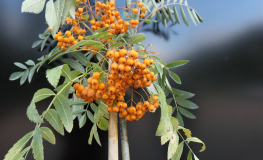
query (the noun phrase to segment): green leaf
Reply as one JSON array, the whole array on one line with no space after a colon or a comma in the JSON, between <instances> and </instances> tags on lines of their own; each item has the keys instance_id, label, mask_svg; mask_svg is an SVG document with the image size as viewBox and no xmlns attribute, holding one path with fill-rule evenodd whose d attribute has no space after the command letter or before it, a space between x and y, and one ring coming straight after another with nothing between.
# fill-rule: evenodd
<instances>
[{"instance_id":1,"label":"green leaf","mask_svg":"<svg viewBox=\"0 0 263 160\"><path fill-rule=\"evenodd\" d=\"M40 51L43 51L45 45L49 37L49 35L46 37L45 38L42 43L41 46Z\"/></svg>"},{"instance_id":2,"label":"green leaf","mask_svg":"<svg viewBox=\"0 0 263 160\"><path fill-rule=\"evenodd\" d=\"M117 36L113 34L114 35L104 35L101 37L101 41L102 40L110 38Z\"/></svg>"},{"instance_id":3,"label":"green leaf","mask_svg":"<svg viewBox=\"0 0 263 160\"><path fill-rule=\"evenodd\" d=\"M148 24L159 22L154 19L139 19L147 23Z\"/></svg>"},{"instance_id":4,"label":"green leaf","mask_svg":"<svg viewBox=\"0 0 263 160\"><path fill-rule=\"evenodd\" d=\"M85 102L82 100L78 100L80 101L76 101L71 104L73 105L85 105L89 102Z\"/></svg>"},{"instance_id":5,"label":"green leaf","mask_svg":"<svg viewBox=\"0 0 263 160\"><path fill-rule=\"evenodd\" d=\"M146 37L143 33L139 33L135 35L130 38L129 43L130 44L136 44L145 40L146 38Z\"/></svg>"},{"instance_id":6,"label":"green leaf","mask_svg":"<svg viewBox=\"0 0 263 160\"><path fill-rule=\"evenodd\" d=\"M81 118L79 122L79 128L81 128L85 125L86 121L86 114L84 114Z\"/></svg>"},{"instance_id":7,"label":"green leaf","mask_svg":"<svg viewBox=\"0 0 263 160\"><path fill-rule=\"evenodd\" d=\"M166 103L166 98L163 91L161 87L156 84L154 84L155 87L158 92L159 96L159 100L161 104L160 103L161 113L161 119L156 132L156 136L161 136L168 132L171 128L171 124L169 123L170 121L168 110L168 105Z\"/></svg>"},{"instance_id":8,"label":"green leaf","mask_svg":"<svg viewBox=\"0 0 263 160\"><path fill-rule=\"evenodd\" d=\"M44 117L51 125L56 131L62 135L64 135L64 130L62 122L59 117L56 110L54 109L49 109L44 116Z\"/></svg>"},{"instance_id":9,"label":"green leaf","mask_svg":"<svg viewBox=\"0 0 263 160\"><path fill-rule=\"evenodd\" d=\"M39 128L37 124L34 131L34 134L32 142L32 147L33 151L34 159L39 160L44 160L43 145L42 136Z\"/></svg>"},{"instance_id":10,"label":"green leaf","mask_svg":"<svg viewBox=\"0 0 263 160\"><path fill-rule=\"evenodd\" d=\"M196 104L188 100L186 100L180 97L176 97L176 100L179 105L186 108L191 109L195 109L199 108Z\"/></svg>"},{"instance_id":11,"label":"green leaf","mask_svg":"<svg viewBox=\"0 0 263 160\"><path fill-rule=\"evenodd\" d=\"M89 15L81 15L81 16L83 20L88 21L89 19Z\"/></svg>"},{"instance_id":12,"label":"green leaf","mask_svg":"<svg viewBox=\"0 0 263 160\"><path fill-rule=\"evenodd\" d=\"M72 18L75 19L75 4L73 3L71 3L71 5L69 9L69 13ZM73 0L73 2L74 2L74 1Z\"/></svg>"},{"instance_id":13,"label":"green leaf","mask_svg":"<svg viewBox=\"0 0 263 160\"><path fill-rule=\"evenodd\" d=\"M167 27L167 20L164 15L163 13L162 15L162 21L161 21L164 26Z\"/></svg>"},{"instance_id":14,"label":"green leaf","mask_svg":"<svg viewBox=\"0 0 263 160\"><path fill-rule=\"evenodd\" d=\"M167 21L169 21L169 18L164 8L161 9L162 13Z\"/></svg>"},{"instance_id":15,"label":"green leaf","mask_svg":"<svg viewBox=\"0 0 263 160\"><path fill-rule=\"evenodd\" d=\"M184 123L180 113L178 111L176 117L178 119L179 125L183 127L184 125Z\"/></svg>"},{"instance_id":16,"label":"green leaf","mask_svg":"<svg viewBox=\"0 0 263 160\"><path fill-rule=\"evenodd\" d=\"M34 133L33 131L32 131L28 133L15 143L13 146L8 152L5 156L5 159L3 160L15 160L15 156L16 158L20 153L21 151L28 142L31 137L33 137Z\"/></svg>"},{"instance_id":17,"label":"green leaf","mask_svg":"<svg viewBox=\"0 0 263 160\"><path fill-rule=\"evenodd\" d=\"M160 63L156 62L155 65L157 69L161 76L163 74L163 70Z\"/></svg>"},{"instance_id":18,"label":"green leaf","mask_svg":"<svg viewBox=\"0 0 263 160\"><path fill-rule=\"evenodd\" d=\"M179 137L176 130L173 132L173 133L168 146L167 158L170 159L172 158L176 151L178 147L179 141Z\"/></svg>"},{"instance_id":19,"label":"green leaf","mask_svg":"<svg viewBox=\"0 0 263 160\"><path fill-rule=\"evenodd\" d=\"M194 156L195 160L200 160L198 158L194 153Z\"/></svg>"},{"instance_id":20,"label":"green leaf","mask_svg":"<svg viewBox=\"0 0 263 160\"><path fill-rule=\"evenodd\" d=\"M151 0L151 1L153 4L155 8L157 8L157 4L156 4L155 0Z\"/></svg>"},{"instance_id":21,"label":"green leaf","mask_svg":"<svg viewBox=\"0 0 263 160\"><path fill-rule=\"evenodd\" d=\"M28 77L28 82L30 83L34 74L34 73L36 69L39 65L38 63L37 65L36 65L30 69Z\"/></svg>"},{"instance_id":22,"label":"green leaf","mask_svg":"<svg viewBox=\"0 0 263 160\"><path fill-rule=\"evenodd\" d=\"M161 145L165 144L165 143L171 139L173 135L173 130L171 122L167 122L171 124L169 126L167 132L166 134L165 132L165 134L161 136Z\"/></svg>"},{"instance_id":23,"label":"green leaf","mask_svg":"<svg viewBox=\"0 0 263 160\"><path fill-rule=\"evenodd\" d=\"M55 144L56 143L55 136L52 131L52 130L47 127L41 127L40 130L42 137L46 140L52 144Z\"/></svg>"},{"instance_id":24,"label":"green leaf","mask_svg":"<svg viewBox=\"0 0 263 160\"><path fill-rule=\"evenodd\" d=\"M192 22L196 25L197 25L192 15L189 7L188 6L187 1L184 2L187 7L186 6L188 14Z\"/></svg>"},{"instance_id":25,"label":"green leaf","mask_svg":"<svg viewBox=\"0 0 263 160\"><path fill-rule=\"evenodd\" d=\"M172 11L170 9L170 7L167 7L167 11L169 16L169 18L172 22L174 25L175 23L172 13Z\"/></svg>"},{"instance_id":26,"label":"green leaf","mask_svg":"<svg viewBox=\"0 0 263 160\"><path fill-rule=\"evenodd\" d=\"M85 70L82 65L75 60L69 59L68 58L63 60L62 61L67 64L74 69L77 70L82 71L80 72L85 73Z\"/></svg>"},{"instance_id":27,"label":"green leaf","mask_svg":"<svg viewBox=\"0 0 263 160\"><path fill-rule=\"evenodd\" d=\"M125 43L119 42L111 44L109 48L115 48L120 46L125 45Z\"/></svg>"},{"instance_id":28,"label":"green leaf","mask_svg":"<svg viewBox=\"0 0 263 160\"><path fill-rule=\"evenodd\" d=\"M176 83L181 84L181 81L178 75L171 71L169 71L169 74L170 76Z\"/></svg>"},{"instance_id":29,"label":"green leaf","mask_svg":"<svg viewBox=\"0 0 263 160\"><path fill-rule=\"evenodd\" d=\"M76 51L78 52L75 52L71 53L73 57L77 59L82 65L87 66L87 64L91 61L85 56L84 56L82 52Z\"/></svg>"},{"instance_id":30,"label":"green leaf","mask_svg":"<svg viewBox=\"0 0 263 160\"><path fill-rule=\"evenodd\" d=\"M42 43L43 40L38 40L34 42L33 43L31 48L35 48L37 46Z\"/></svg>"},{"instance_id":31,"label":"green leaf","mask_svg":"<svg viewBox=\"0 0 263 160\"><path fill-rule=\"evenodd\" d=\"M187 160L192 160L192 152L190 150L187 157Z\"/></svg>"},{"instance_id":32,"label":"green leaf","mask_svg":"<svg viewBox=\"0 0 263 160\"><path fill-rule=\"evenodd\" d=\"M33 98L35 103L40 101L51 96L55 95L55 94L52 90L45 88L39 90L34 94L34 98Z\"/></svg>"},{"instance_id":33,"label":"green leaf","mask_svg":"<svg viewBox=\"0 0 263 160\"><path fill-rule=\"evenodd\" d=\"M189 23L185 15L182 5L180 7L180 12L183 20L185 24L189 27L190 27Z\"/></svg>"},{"instance_id":34,"label":"green leaf","mask_svg":"<svg viewBox=\"0 0 263 160\"><path fill-rule=\"evenodd\" d=\"M165 67L169 68L173 68L185 65L186 64L190 61L187 60L182 60L174 62L173 62L166 65Z\"/></svg>"},{"instance_id":35,"label":"green leaf","mask_svg":"<svg viewBox=\"0 0 263 160\"><path fill-rule=\"evenodd\" d=\"M164 90L166 98L168 96L170 91L168 90L170 89L166 88ZM164 79L164 86L165 84L166 76Z\"/></svg>"},{"instance_id":36,"label":"green leaf","mask_svg":"<svg viewBox=\"0 0 263 160\"><path fill-rule=\"evenodd\" d=\"M30 60L26 60L28 61L24 62L28 65L32 65L31 66L35 65L34 61Z\"/></svg>"},{"instance_id":37,"label":"green leaf","mask_svg":"<svg viewBox=\"0 0 263 160\"><path fill-rule=\"evenodd\" d=\"M98 144L101 146L100 140L98 134L96 124L94 124L92 128L94 135L95 138Z\"/></svg>"},{"instance_id":38,"label":"green leaf","mask_svg":"<svg viewBox=\"0 0 263 160\"><path fill-rule=\"evenodd\" d=\"M84 112L86 112L86 110L84 109L78 109L80 110L75 110L72 114L72 115L76 115L81 114Z\"/></svg>"},{"instance_id":39,"label":"green leaf","mask_svg":"<svg viewBox=\"0 0 263 160\"><path fill-rule=\"evenodd\" d=\"M30 120L36 123L42 123L43 121L38 113L38 111L36 109L35 103L32 103L31 101L31 103L27 109L27 115L29 119Z\"/></svg>"},{"instance_id":40,"label":"green leaf","mask_svg":"<svg viewBox=\"0 0 263 160\"><path fill-rule=\"evenodd\" d=\"M183 150L184 144L184 142L181 142L178 146L176 152L173 156L171 160L180 160Z\"/></svg>"},{"instance_id":41,"label":"green leaf","mask_svg":"<svg viewBox=\"0 0 263 160\"><path fill-rule=\"evenodd\" d=\"M28 147L24 149L24 150L19 153L20 154L15 157L14 156L14 160L17 160L15 159L20 160L24 160L23 156L26 154L24 153L26 153L30 150L30 146L28 146Z\"/></svg>"},{"instance_id":42,"label":"green leaf","mask_svg":"<svg viewBox=\"0 0 263 160\"><path fill-rule=\"evenodd\" d=\"M104 35L110 32L111 31L104 31L95 35L92 36L94 36L94 40L98 40L97 39L102 37Z\"/></svg>"},{"instance_id":43,"label":"green leaf","mask_svg":"<svg viewBox=\"0 0 263 160\"><path fill-rule=\"evenodd\" d=\"M20 85L22 85L26 80L28 76L29 72L29 70L26 70L22 76L20 80Z\"/></svg>"},{"instance_id":44,"label":"green leaf","mask_svg":"<svg viewBox=\"0 0 263 160\"><path fill-rule=\"evenodd\" d=\"M72 112L79 110L84 109L84 105L88 104L87 103L86 101L84 104L79 104L75 102L84 102L81 98L77 98L74 92L73 94L73 102L71 103L72 107L71 105ZM82 115L80 114L78 115L73 115L73 120L77 117L78 117L79 121ZM75 103L77 104L72 104Z\"/></svg>"},{"instance_id":45,"label":"green leaf","mask_svg":"<svg viewBox=\"0 0 263 160\"><path fill-rule=\"evenodd\" d=\"M51 31L53 38L55 35L58 31L60 24L63 13L64 8L65 4L65 0L58 0L53 4L55 5L56 17L56 22L53 27Z\"/></svg>"},{"instance_id":46,"label":"green leaf","mask_svg":"<svg viewBox=\"0 0 263 160\"><path fill-rule=\"evenodd\" d=\"M117 41L122 40L123 39L111 39L113 40L109 40L104 44L106 44ZM107 36L106 34L105 36Z\"/></svg>"},{"instance_id":47,"label":"green leaf","mask_svg":"<svg viewBox=\"0 0 263 160\"><path fill-rule=\"evenodd\" d=\"M51 85L55 88L57 87L62 71L63 65L61 65L52 69L47 70L46 73L46 77Z\"/></svg>"},{"instance_id":48,"label":"green leaf","mask_svg":"<svg viewBox=\"0 0 263 160\"><path fill-rule=\"evenodd\" d=\"M98 108L94 103L92 103L90 105L92 110L94 111L92 112L96 112Z\"/></svg>"},{"instance_id":49,"label":"green leaf","mask_svg":"<svg viewBox=\"0 0 263 160\"><path fill-rule=\"evenodd\" d=\"M200 15L195 11L195 15L196 15L199 21L199 22L203 23L203 21Z\"/></svg>"},{"instance_id":50,"label":"green leaf","mask_svg":"<svg viewBox=\"0 0 263 160\"><path fill-rule=\"evenodd\" d=\"M91 112L87 110L87 115L91 122L95 123L94 118Z\"/></svg>"},{"instance_id":51,"label":"green leaf","mask_svg":"<svg viewBox=\"0 0 263 160\"><path fill-rule=\"evenodd\" d=\"M165 85L166 73L165 69L163 69L162 79L161 83L161 87L164 88L165 88Z\"/></svg>"},{"instance_id":52,"label":"green leaf","mask_svg":"<svg viewBox=\"0 0 263 160\"><path fill-rule=\"evenodd\" d=\"M25 73L23 72L15 72L13 73L12 73L9 79L11 81L18 79Z\"/></svg>"},{"instance_id":53,"label":"green leaf","mask_svg":"<svg viewBox=\"0 0 263 160\"><path fill-rule=\"evenodd\" d=\"M170 98L166 99L167 106L168 105L170 105L171 101L172 103L173 98Z\"/></svg>"},{"instance_id":54,"label":"green leaf","mask_svg":"<svg viewBox=\"0 0 263 160\"><path fill-rule=\"evenodd\" d=\"M178 107L180 112L181 113L185 116L192 119L196 119L196 118L192 113L185 109L180 107Z\"/></svg>"},{"instance_id":55,"label":"green leaf","mask_svg":"<svg viewBox=\"0 0 263 160\"><path fill-rule=\"evenodd\" d=\"M182 97L180 98L187 99L193 97L195 94L188 92L173 88L172 87L172 92L178 97Z\"/></svg>"},{"instance_id":56,"label":"green leaf","mask_svg":"<svg viewBox=\"0 0 263 160\"><path fill-rule=\"evenodd\" d=\"M94 134L93 129L91 129L90 134L88 141L88 145L89 143L91 146L92 142L92 139Z\"/></svg>"},{"instance_id":57,"label":"green leaf","mask_svg":"<svg viewBox=\"0 0 263 160\"><path fill-rule=\"evenodd\" d=\"M108 130L108 126L109 124L108 120L101 116L98 118L98 124L97 122L98 127L102 130L106 130L104 131Z\"/></svg>"},{"instance_id":58,"label":"green leaf","mask_svg":"<svg viewBox=\"0 0 263 160\"><path fill-rule=\"evenodd\" d=\"M205 144L199 139L195 137L192 137L188 138L184 141L190 141L200 143L202 143L202 147L200 151L201 152L203 152L206 148Z\"/></svg>"},{"instance_id":59,"label":"green leaf","mask_svg":"<svg viewBox=\"0 0 263 160\"><path fill-rule=\"evenodd\" d=\"M17 62L13 63L17 66L22 69L27 69L27 67L21 63Z\"/></svg>"},{"instance_id":60,"label":"green leaf","mask_svg":"<svg viewBox=\"0 0 263 160\"><path fill-rule=\"evenodd\" d=\"M190 134L192 134L190 130L186 128L179 126L178 129L182 129L188 139L189 138L193 136ZM189 141L188 142L189 144Z\"/></svg>"},{"instance_id":61,"label":"green leaf","mask_svg":"<svg viewBox=\"0 0 263 160\"><path fill-rule=\"evenodd\" d=\"M64 77L69 79L70 81L71 79L70 68L69 67L66 63L64 66L63 64L62 70L60 71L62 71L61 75Z\"/></svg>"},{"instance_id":62,"label":"green leaf","mask_svg":"<svg viewBox=\"0 0 263 160\"><path fill-rule=\"evenodd\" d=\"M173 117L171 117L170 120L173 126L173 129L174 131L179 129L178 128L179 123L177 118Z\"/></svg>"},{"instance_id":63,"label":"green leaf","mask_svg":"<svg viewBox=\"0 0 263 160\"><path fill-rule=\"evenodd\" d=\"M41 12L43 10L45 3L46 0L25 0L22 4L21 12L23 13L24 12L34 13L37 14Z\"/></svg>"},{"instance_id":64,"label":"green leaf","mask_svg":"<svg viewBox=\"0 0 263 160\"><path fill-rule=\"evenodd\" d=\"M52 29L55 24L57 19L56 18L56 11L55 6L53 2L53 0L49 0L46 5L45 18L48 25L51 29Z\"/></svg>"},{"instance_id":65,"label":"green leaf","mask_svg":"<svg viewBox=\"0 0 263 160\"><path fill-rule=\"evenodd\" d=\"M175 4L173 7L174 14L175 20L176 18L177 23L181 25L181 24L178 14Z\"/></svg>"},{"instance_id":66,"label":"green leaf","mask_svg":"<svg viewBox=\"0 0 263 160\"><path fill-rule=\"evenodd\" d=\"M66 130L70 133L72 131L73 125L73 121L71 109L67 98L63 95L59 94L61 95L57 95L56 99L54 101L54 105L57 111L59 116L62 121L63 125L64 125Z\"/></svg>"}]
</instances>

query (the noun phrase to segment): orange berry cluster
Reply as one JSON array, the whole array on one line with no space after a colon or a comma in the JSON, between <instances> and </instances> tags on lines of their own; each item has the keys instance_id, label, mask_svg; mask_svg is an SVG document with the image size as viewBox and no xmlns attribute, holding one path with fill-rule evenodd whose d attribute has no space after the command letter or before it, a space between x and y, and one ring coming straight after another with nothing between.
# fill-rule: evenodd
<instances>
[{"instance_id":1,"label":"orange berry cluster","mask_svg":"<svg viewBox=\"0 0 263 160\"><path fill-rule=\"evenodd\" d=\"M120 118L124 118L126 115L126 120L131 121L135 120L137 121L142 118L144 114L148 111L154 111L154 109L159 107L158 98L157 96L153 96L152 99L153 103L152 104L147 101L144 101L144 103L140 102L137 103L135 107L133 106L127 108L127 104L124 102L118 102L115 106L111 107L109 107L106 109L110 112L113 112L118 113L119 111L119 116Z\"/></svg>"},{"instance_id":2,"label":"orange berry cluster","mask_svg":"<svg viewBox=\"0 0 263 160\"><path fill-rule=\"evenodd\" d=\"M92 20L90 22L92 31L93 30L97 30L103 27L108 27L112 30L111 31L112 34L127 33L130 25L131 23L131 28L135 28L139 23L139 20L135 19L137 20L130 19L130 22L122 20L119 11L114 11L114 9L115 3L111 2L107 2L105 5L105 3L97 2L96 5L95 11L97 15L101 15L101 21L97 20L98 21ZM142 8L140 9L144 12L146 9L146 8L141 6L143 6L142 2L137 5ZM133 9L133 13L138 13L138 9ZM143 13L142 12L140 16L143 18L145 17L145 14Z\"/></svg>"}]
</instances>

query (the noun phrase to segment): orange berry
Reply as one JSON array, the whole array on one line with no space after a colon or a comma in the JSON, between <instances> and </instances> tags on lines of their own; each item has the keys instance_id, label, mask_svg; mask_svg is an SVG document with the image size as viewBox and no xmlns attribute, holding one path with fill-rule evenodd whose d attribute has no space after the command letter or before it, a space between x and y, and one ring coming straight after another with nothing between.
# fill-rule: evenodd
<instances>
[{"instance_id":1,"label":"orange berry","mask_svg":"<svg viewBox=\"0 0 263 160\"><path fill-rule=\"evenodd\" d=\"M92 97L96 94L95 93L94 89L89 89L87 95L90 99Z\"/></svg>"},{"instance_id":2,"label":"orange berry","mask_svg":"<svg viewBox=\"0 0 263 160\"><path fill-rule=\"evenodd\" d=\"M77 91L76 92L76 97L80 98L81 96L81 92Z\"/></svg>"},{"instance_id":3,"label":"orange berry","mask_svg":"<svg viewBox=\"0 0 263 160\"><path fill-rule=\"evenodd\" d=\"M148 108L151 112L152 111L155 109L154 105L150 104Z\"/></svg>"},{"instance_id":4,"label":"orange berry","mask_svg":"<svg viewBox=\"0 0 263 160\"><path fill-rule=\"evenodd\" d=\"M113 53L112 51L108 51L106 54L106 55L108 58L112 58L114 54Z\"/></svg>"},{"instance_id":5,"label":"orange berry","mask_svg":"<svg viewBox=\"0 0 263 160\"><path fill-rule=\"evenodd\" d=\"M52 28L48 27L48 30L51 31L51 29Z\"/></svg>"},{"instance_id":6,"label":"orange berry","mask_svg":"<svg viewBox=\"0 0 263 160\"><path fill-rule=\"evenodd\" d=\"M127 115L126 118L126 120L131 121L131 115Z\"/></svg>"},{"instance_id":7,"label":"orange berry","mask_svg":"<svg viewBox=\"0 0 263 160\"><path fill-rule=\"evenodd\" d=\"M76 90L78 89L79 85L79 83L75 83L73 86L73 89Z\"/></svg>"},{"instance_id":8,"label":"orange berry","mask_svg":"<svg viewBox=\"0 0 263 160\"><path fill-rule=\"evenodd\" d=\"M115 24L112 24L110 25L111 29L115 29Z\"/></svg>"},{"instance_id":9,"label":"orange berry","mask_svg":"<svg viewBox=\"0 0 263 160\"><path fill-rule=\"evenodd\" d=\"M101 90L105 90L106 88L106 87L105 83L100 83L99 86L100 91Z\"/></svg>"},{"instance_id":10,"label":"orange berry","mask_svg":"<svg viewBox=\"0 0 263 160\"><path fill-rule=\"evenodd\" d=\"M85 89L83 85L79 85L78 90L80 93Z\"/></svg>"},{"instance_id":11,"label":"orange berry","mask_svg":"<svg viewBox=\"0 0 263 160\"><path fill-rule=\"evenodd\" d=\"M139 20L135 19L137 20L134 20L134 24L137 25L139 24Z\"/></svg>"},{"instance_id":12,"label":"orange berry","mask_svg":"<svg viewBox=\"0 0 263 160\"><path fill-rule=\"evenodd\" d=\"M159 107L159 103L158 102L154 102L153 104L155 108L158 108Z\"/></svg>"},{"instance_id":13,"label":"orange berry","mask_svg":"<svg viewBox=\"0 0 263 160\"><path fill-rule=\"evenodd\" d=\"M90 23L92 25L96 24L95 23L95 20L91 20Z\"/></svg>"},{"instance_id":14,"label":"orange berry","mask_svg":"<svg viewBox=\"0 0 263 160\"><path fill-rule=\"evenodd\" d=\"M81 13L83 12L83 8L78 8L78 12Z\"/></svg>"},{"instance_id":15,"label":"orange berry","mask_svg":"<svg viewBox=\"0 0 263 160\"><path fill-rule=\"evenodd\" d=\"M154 62L154 60L153 59L149 59L149 63L151 66Z\"/></svg>"},{"instance_id":16,"label":"orange berry","mask_svg":"<svg viewBox=\"0 0 263 160\"><path fill-rule=\"evenodd\" d=\"M59 42L63 42L64 40L65 39L61 36L59 36L58 39Z\"/></svg>"},{"instance_id":17,"label":"orange berry","mask_svg":"<svg viewBox=\"0 0 263 160\"><path fill-rule=\"evenodd\" d=\"M78 40L80 41L84 39L84 37L82 36L78 36Z\"/></svg>"},{"instance_id":18,"label":"orange berry","mask_svg":"<svg viewBox=\"0 0 263 160\"><path fill-rule=\"evenodd\" d=\"M58 33L59 36L62 36L63 34L60 30Z\"/></svg>"},{"instance_id":19,"label":"orange berry","mask_svg":"<svg viewBox=\"0 0 263 160\"><path fill-rule=\"evenodd\" d=\"M145 12L146 10L145 6L144 8L143 6L141 9L142 12Z\"/></svg>"},{"instance_id":20,"label":"orange berry","mask_svg":"<svg viewBox=\"0 0 263 160\"><path fill-rule=\"evenodd\" d=\"M62 47L63 45L63 43L62 42L58 42L57 45L58 47Z\"/></svg>"},{"instance_id":21,"label":"orange berry","mask_svg":"<svg viewBox=\"0 0 263 160\"><path fill-rule=\"evenodd\" d=\"M93 79L92 81L92 85L97 85L98 84L98 80L97 79Z\"/></svg>"},{"instance_id":22,"label":"orange berry","mask_svg":"<svg viewBox=\"0 0 263 160\"><path fill-rule=\"evenodd\" d=\"M100 73L98 72L94 72L93 74L93 78L98 79L100 78Z\"/></svg>"},{"instance_id":23,"label":"orange berry","mask_svg":"<svg viewBox=\"0 0 263 160\"><path fill-rule=\"evenodd\" d=\"M136 26L137 25L133 24L132 23L131 28L136 28Z\"/></svg>"},{"instance_id":24,"label":"orange berry","mask_svg":"<svg viewBox=\"0 0 263 160\"><path fill-rule=\"evenodd\" d=\"M138 9L133 9L133 13L136 14L138 13Z\"/></svg>"},{"instance_id":25,"label":"orange berry","mask_svg":"<svg viewBox=\"0 0 263 160\"><path fill-rule=\"evenodd\" d=\"M59 36L58 34L55 34L54 39L56 39L57 40Z\"/></svg>"},{"instance_id":26,"label":"orange berry","mask_svg":"<svg viewBox=\"0 0 263 160\"><path fill-rule=\"evenodd\" d=\"M146 16L144 15L146 14L142 13L141 12L140 17L144 18Z\"/></svg>"},{"instance_id":27,"label":"orange berry","mask_svg":"<svg viewBox=\"0 0 263 160\"><path fill-rule=\"evenodd\" d=\"M147 67L150 63L148 59L144 59L143 63L144 63Z\"/></svg>"},{"instance_id":28,"label":"orange berry","mask_svg":"<svg viewBox=\"0 0 263 160\"><path fill-rule=\"evenodd\" d=\"M110 2L110 6L113 7L115 6L114 2Z\"/></svg>"},{"instance_id":29,"label":"orange berry","mask_svg":"<svg viewBox=\"0 0 263 160\"><path fill-rule=\"evenodd\" d=\"M117 113L119 110L120 109L116 106L113 107L113 112Z\"/></svg>"},{"instance_id":30,"label":"orange berry","mask_svg":"<svg viewBox=\"0 0 263 160\"><path fill-rule=\"evenodd\" d=\"M107 107L108 112L112 112L113 110L113 108L111 107Z\"/></svg>"},{"instance_id":31,"label":"orange berry","mask_svg":"<svg viewBox=\"0 0 263 160\"><path fill-rule=\"evenodd\" d=\"M156 102L158 101L158 97L157 96L153 96L152 99L155 103Z\"/></svg>"},{"instance_id":32,"label":"orange berry","mask_svg":"<svg viewBox=\"0 0 263 160\"><path fill-rule=\"evenodd\" d=\"M143 5L143 3L138 3L138 7L140 7L140 9Z\"/></svg>"}]
</instances>

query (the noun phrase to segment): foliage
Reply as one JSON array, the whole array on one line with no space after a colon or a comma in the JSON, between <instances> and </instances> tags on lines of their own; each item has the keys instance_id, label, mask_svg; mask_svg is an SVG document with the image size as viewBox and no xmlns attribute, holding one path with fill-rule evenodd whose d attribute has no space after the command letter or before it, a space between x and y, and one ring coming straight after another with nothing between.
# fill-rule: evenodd
<instances>
[{"instance_id":1,"label":"foliage","mask_svg":"<svg viewBox=\"0 0 263 160\"><path fill-rule=\"evenodd\" d=\"M39 58L37 64L32 60L27 60L24 64L17 62L13 63L19 68L25 70L11 74L9 80L16 80L20 78L20 86L28 79L30 84L34 73L40 69L42 65L48 61L51 63L66 54L71 54L74 58L65 58L61 61L65 64L46 70L46 77L48 81L54 89L53 90L46 88L40 89L35 93L31 102L27 109L27 115L29 119L36 124L35 129L24 136L9 150L5 157L5 160L19 160L23 157L26 157L32 147L35 160L44 160L43 142L42 138L55 145L55 136L51 129L47 127L40 127L44 122L44 118L59 134L64 135L64 129L70 133L73 128L73 120L77 118L79 122L79 129L91 120L93 124L88 142L90 145L94 136L97 143L101 145L97 129L108 130L108 125L109 113L111 105L102 98L94 99L86 99L74 92L74 83L85 86L89 86L88 77L94 77L95 72L101 75L97 78L99 83L108 82L110 71L111 62L117 60L108 55L108 51L120 51L120 49L133 50L137 53L138 59L147 60L152 60L152 64L148 66L147 62L142 61L153 75L143 86L137 86L131 82L132 94L139 88L146 89L145 93L151 104L158 100L158 106L152 109L148 108L153 113L160 104L161 112L161 117L159 125L156 132L156 136L160 136L162 145L169 141L167 159L180 159L185 143L190 149L187 159L192 159L192 153L195 159L198 159L187 143L192 142L202 143L202 151L206 150L203 142L196 137L192 137L189 129L184 128L184 123L181 115L192 119L196 118L188 109L198 109L197 105L189 100L194 94L171 87L168 77L180 85L182 80L171 69L187 64L188 60L181 60L167 64L157 57L156 51L151 51L141 43L147 38L143 33L137 33L144 22L148 24L159 22L153 18L158 18L165 27L168 21L175 23L181 24L179 13L176 8L180 6L180 14L183 21L188 27L190 25L185 13L185 8L191 21L196 25L203 21L199 14L191 7L189 7L186 0L161 1L157 3L153 0L143 0L142 5L144 6L139 7L139 1L132 2L131 0L127 0L127 9L123 13L122 17L118 18L117 9L110 10L110 14L114 13L116 18L125 20L123 30L117 30L107 23L100 24L103 20L103 16L85 0L50 0L45 4L46 0L25 0L22 4L22 12L28 12L38 14L43 10L46 4L45 16L46 21L49 26L43 33L39 35L40 40L35 41L31 46L34 48L41 44L40 49L42 51L49 39L53 37L55 39L50 43L57 42L57 45L50 53ZM37 110L36 103L43 100L49 97L53 98L46 110L40 115ZM71 29L62 34L61 28L66 23L71 25ZM153 91L150 87L151 81L155 81L154 86L157 92ZM186 139L181 135L180 130L184 132ZM86 29L91 32L89 36L86 35ZM32 141L25 149L25 147L32 137ZM119 25L119 21L115 24L115 20L110 24ZM179 135L183 139L179 144ZM152 99L155 96L159 96L157 100ZM131 97L131 105L135 103ZM86 28L81 29L80 24ZM113 105L117 104L117 100L115 100ZM121 118L126 117L120 113ZM137 19L139 24L134 23ZM113 4L108 3L111 8ZM73 41L69 41L72 36ZM82 8L86 8L85 12ZM173 116L176 112L176 117Z\"/></svg>"}]
</instances>

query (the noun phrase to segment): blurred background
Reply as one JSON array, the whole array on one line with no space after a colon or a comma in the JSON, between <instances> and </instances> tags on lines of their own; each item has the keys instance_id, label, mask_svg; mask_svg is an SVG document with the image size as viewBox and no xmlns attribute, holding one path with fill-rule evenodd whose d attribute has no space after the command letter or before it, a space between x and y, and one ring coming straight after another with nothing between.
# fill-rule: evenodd
<instances>
[{"instance_id":1,"label":"blurred background","mask_svg":"<svg viewBox=\"0 0 263 160\"><path fill-rule=\"evenodd\" d=\"M188 4L197 10L205 22L196 27L190 22L190 28L183 24L170 26L170 21L165 29L162 24L143 26L139 31L145 33L147 38L142 44L146 45L153 42L151 49L160 52L159 57L167 63L179 60L191 60L188 64L173 70L182 79L182 85L172 83L173 87L197 94L190 100L199 105L199 109L190 111L198 118L193 120L184 117L185 127L192 131L192 136L197 137L204 141L207 147L205 152L200 153L201 144L189 143L193 150L201 160L255 160L262 159L263 139L263 51L263 0L241 0L237 1L221 0L204 0L200 1L188 0ZM34 123L30 122L26 115L26 109L36 91L41 88L52 88L48 83L45 77L45 70L61 63L57 61L49 65L45 64L33 78L31 84L19 85L19 80L12 82L8 80L11 73L21 70L12 63L17 62L23 63L29 59L36 61L43 53L48 54L48 48L43 52L39 52L39 47L32 49L31 46L34 41L39 39L38 34L43 32L47 27L44 12L38 15L26 13L21 13L22 0L0 0L0 34L2 38L0 38L1 99L0 110L0 158L2 159L15 142L28 132L34 129ZM107 132L99 130L102 148L93 139L93 146L88 145L89 134L92 125L88 119L86 125L80 130L76 120L72 133L66 133L63 137L55 131L56 139L56 146L44 141L44 157L48 160L95 159L107 159L108 151ZM168 144L161 146L159 137L155 136L160 117L160 109L155 114L147 113L139 122L128 122L128 135L130 146L131 160L162 160L166 159ZM49 99L36 105L40 114L47 107ZM117 0L117 6L125 6L125 1ZM186 159L188 150L185 146L182 159ZM33 159L31 151L27 159Z\"/></svg>"}]
</instances>

